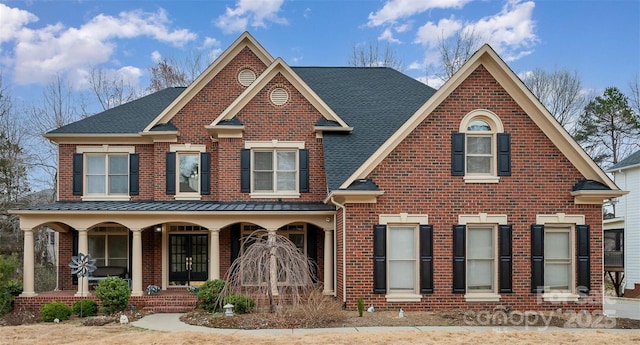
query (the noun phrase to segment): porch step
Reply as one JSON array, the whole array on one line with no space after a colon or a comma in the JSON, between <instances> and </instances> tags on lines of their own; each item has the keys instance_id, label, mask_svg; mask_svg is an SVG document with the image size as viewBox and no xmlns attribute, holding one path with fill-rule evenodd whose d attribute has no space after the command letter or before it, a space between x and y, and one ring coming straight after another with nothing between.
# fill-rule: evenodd
<instances>
[{"instance_id":1,"label":"porch step","mask_svg":"<svg viewBox=\"0 0 640 345\"><path fill-rule=\"evenodd\" d=\"M143 310L158 313L184 313L192 311L197 308L197 296L192 294L182 294L180 295L151 295L144 296L144 301L140 304L144 305Z\"/></svg>"}]
</instances>

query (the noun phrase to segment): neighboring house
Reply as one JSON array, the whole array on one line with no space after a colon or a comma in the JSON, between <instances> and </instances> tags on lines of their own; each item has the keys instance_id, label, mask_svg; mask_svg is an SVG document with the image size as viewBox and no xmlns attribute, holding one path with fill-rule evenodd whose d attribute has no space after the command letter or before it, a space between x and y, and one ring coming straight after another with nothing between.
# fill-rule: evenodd
<instances>
[{"instance_id":1,"label":"neighboring house","mask_svg":"<svg viewBox=\"0 0 640 345\"><path fill-rule=\"evenodd\" d=\"M615 218L607 223L605 229L613 235L615 233L618 247L622 242L624 247L620 248L623 255L624 273L624 288L623 292L625 297L640 297L640 211L640 167L640 149L606 170L613 175L615 183L625 190L630 192L626 195L619 197L615 206ZM622 236L617 234L622 232Z\"/></svg>"},{"instance_id":2,"label":"neighboring house","mask_svg":"<svg viewBox=\"0 0 640 345\"><path fill-rule=\"evenodd\" d=\"M584 152L490 47L485 45L438 91L390 68L322 67L290 67L280 58L273 58L250 34L244 33L187 88L168 88L45 134L59 145L59 197L55 203L18 209L25 238L24 296L34 296L31 229L44 223L59 232L60 263L69 262L74 253L90 253L103 265L126 267L132 282L132 295L139 297L150 283L167 290L223 277L242 249L241 238L258 229L287 236L318 265L317 277L326 294L336 296L349 309L356 308L358 297L379 308L430 309L492 309L503 305L515 310L556 310L559 302L585 310L602 310L602 203L624 194ZM76 284L65 266L59 287L86 296L88 284Z\"/></svg>"}]
</instances>

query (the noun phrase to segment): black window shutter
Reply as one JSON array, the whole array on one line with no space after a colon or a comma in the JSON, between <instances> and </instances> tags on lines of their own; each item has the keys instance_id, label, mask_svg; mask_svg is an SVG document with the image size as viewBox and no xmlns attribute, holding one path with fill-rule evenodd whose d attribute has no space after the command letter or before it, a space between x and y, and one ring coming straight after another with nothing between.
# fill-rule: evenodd
<instances>
[{"instance_id":1,"label":"black window shutter","mask_svg":"<svg viewBox=\"0 0 640 345\"><path fill-rule=\"evenodd\" d=\"M509 133L497 133L497 161L498 169L497 176L511 176L511 155L510 144L511 142Z\"/></svg>"},{"instance_id":2,"label":"black window shutter","mask_svg":"<svg viewBox=\"0 0 640 345\"><path fill-rule=\"evenodd\" d=\"M317 244L318 228L310 224L307 227L307 244L306 248L308 257L314 264L312 267L313 278L314 282L317 282ZM332 282L325 282L325 284L332 284Z\"/></svg>"},{"instance_id":3,"label":"black window shutter","mask_svg":"<svg viewBox=\"0 0 640 345\"><path fill-rule=\"evenodd\" d=\"M466 225L455 225L453 228L453 293L465 293L466 289L466 265L465 261L466 245Z\"/></svg>"},{"instance_id":4,"label":"black window shutter","mask_svg":"<svg viewBox=\"0 0 640 345\"><path fill-rule=\"evenodd\" d=\"M245 193L251 192L251 149L242 149L241 152L241 192Z\"/></svg>"},{"instance_id":5,"label":"black window shutter","mask_svg":"<svg viewBox=\"0 0 640 345\"><path fill-rule=\"evenodd\" d=\"M241 227L239 223L235 223L230 226L230 262L232 263L236 260L240 253L240 248L241 242L240 244L241 234Z\"/></svg>"},{"instance_id":6,"label":"black window shutter","mask_svg":"<svg viewBox=\"0 0 640 345\"><path fill-rule=\"evenodd\" d=\"M139 154L134 153L129 155L129 195L139 195Z\"/></svg>"},{"instance_id":7,"label":"black window shutter","mask_svg":"<svg viewBox=\"0 0 640 345\"><path fill-rule=\"evenodd\" d=\"M512 225L500 225L499 228L499 292L504 293L511 293L512 291Z\"/></svg>"},{"instance_id":8,"label":"black window shutter","mask_svg":"<svg viewBox=\"0 0 640 345\"><path fill-rule=\"evenodd\" d=\"M452 176L465 176L465 133L452 133L452 163L451 168L452 172Z\"/></svg>"},{"instance_id":9,"label":"black window shutter","mask_svg":"<svg viewBox=\"0 0 640 345\"><path fill-rule=\"evenodd\" d=\"M373 251L373 293L379 294L386 293L386 225L381 225L379 224L374 226L373 237L374 246Z\"/></svg>"},{"instance_id":10,"label":"black window shutter","mask_svg":"<svg viewBox=\"0 0 640 345\"><path fill-rule=\"evenodd\" d=\"M72 189L73 195L82 195L83 191L83 153L76 153L73 157L73 174Z\"/></svg>"},{"instance_id":11,"label":"black window shutter","mask_svg":"<svg viewBox=\"0 0 640 345\"><path fill-rule=\"evenodd\" d=\"M589 230L589 225L576 225L577 239L577 278L578 292L583 293L588 293L590 290L590 261Z\"/></svg>"},{"instance_id":12,"label":"black window shutter","mask_svg":"<svg viewBox=\"0 0 640 345\"><path fill-rule=\"evenodd\" d=\"M176 195L176 152L167 152L166 155L166 195Z\"/></svg>"},{"instance_id":13,"label":"black window shutter","mask_svg":"<svg viewBox=\"0 0 640 345\"><path fill-rule=\"evenodd\" d=\"M309 149L300 149L299 152L299 191L307 193L309 192Z\"/></svg>"},{"instance_id":14,"label":"black window shutter","mask_svg":"<svg viewBox=\"0 0 640 345\"><path fill-rule=\"evenodd\" d=\"M201 175L200 176L200 184L201 182L200 191L201 195L210 195L210 153L206 152L200 153L200 166L201 164L200 171Z\"/></svg>"},{"instance_id":15,"label":"black window shutter","mask_svg":"<svg viewBox=\"0 0 640 345\"><path fill-rule=\"evenodd\" d=\"M535 224L531 226L531 258L532 262L531 267L531 290L533 293L544 292L544 225Z\"/></svg>"},{"instance_id":16,"label":"black window shutter","mask_svg":"<svg viewBox=\"0 0 640 345\"><path fill-rule=\"evenodd\" d=\"M420 225L420 289L421 293L433 293L434 289L433 288L433 225Z\"/></svg>"}]
</instances>

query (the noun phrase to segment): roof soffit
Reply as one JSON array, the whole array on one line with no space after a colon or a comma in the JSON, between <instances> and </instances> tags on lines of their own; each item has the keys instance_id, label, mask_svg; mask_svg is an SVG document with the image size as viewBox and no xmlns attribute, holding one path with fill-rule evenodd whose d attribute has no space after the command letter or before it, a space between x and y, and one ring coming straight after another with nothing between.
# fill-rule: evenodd
<instances>
[{"instance_id":1,"label":"roof soffit","mask_svg":"<svg viewBox=\"0 0 640 345\"><path fill-rule=\"evenodd\" d=\"M184 90L180 95L145 128L143 132L149 132L155 125L168 122L196 95L235 57L246 47L250 48L259 59L267 66L273 63L274 59L259 43L255 38L247 32L245 32L235 41Z\"/></svg>"},{"instance_id":2,"label":"roof soffit","mask_svg":"<svg viewBox=\"0 0 640 345\"><path fill-rule=\"evenodd\" d=\"M340 125L332 130L349 130L353 129L333 111L281 58L277 58L268 68L211 123L207 128L214 128L222 121L232 119L275 77L280 74L288 80L293 86L300 93L321 113L324 118L330 121L334 121Z\"/></svg>"},{"instance_id":3,"label":"roof soffit","mask_svg":"<svg viewBox=\"0 0 640 345\"><path fill-rule=\"evenodd\" d=\"M421 123L472 73L482 64L554 144L580 172L585 178L599 181L614 190L620 190L606 174L586 153L537 99L517 76L489 45L485 44L423 105L397 131L342 184L339 188L346 188L356 179L365 178Z\"/></svg>"}]
</instances>

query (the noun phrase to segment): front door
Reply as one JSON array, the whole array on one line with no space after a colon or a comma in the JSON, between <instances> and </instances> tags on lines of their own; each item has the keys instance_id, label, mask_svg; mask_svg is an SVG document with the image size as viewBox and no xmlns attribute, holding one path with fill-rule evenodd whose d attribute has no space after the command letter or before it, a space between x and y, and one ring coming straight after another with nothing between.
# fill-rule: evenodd
<instances>
[{"instance_id":1,"label":"front door","mask_svg":"<svg viewBox=\"0 0 640 345\"><path fill-rule=\"evenodd\" d=\"M169 234L169 264L170 270L169 275L170 285L190 285L194 281L206 281L208 277L208 234Z\"/></svg>"}]
</instances>

